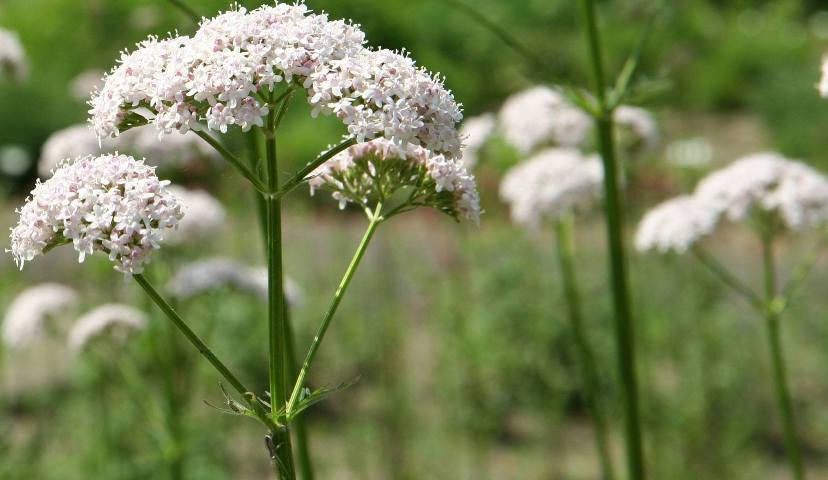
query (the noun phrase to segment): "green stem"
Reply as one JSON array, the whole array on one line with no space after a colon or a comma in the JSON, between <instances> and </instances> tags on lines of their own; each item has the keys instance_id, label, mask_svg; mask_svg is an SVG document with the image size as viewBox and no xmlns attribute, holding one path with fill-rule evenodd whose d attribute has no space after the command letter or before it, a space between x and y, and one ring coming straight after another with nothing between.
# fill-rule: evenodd
<instances>
[{"instance_id":1,"label":"green stem","mask_svg":"<svg viewBox=\"0 0 828 480\"><path fill-rule=\"evenodd\" d=\"M277 199L279 199L303 182L307 176L315 170L320 165L334 156L338 153L355 144L356 144L356 138L349 138L330 149L309 163L281 186L273 195Z\"/></svg>"},{"instance_id":2,"label":"green stem","mask_svg":"<svg viewBox=\"0 0 828 480\"><path fill-rule=\"evenodd\" d=\"M265 194L269 192L268 189L248 166L240 159L231 152L218 141L203 130L193 131L217 151L241 173L245 178L251 182L256 190Z\"/></svg>"},{"instance_id":3,"label":"green stem","mask_svg":"<svg viewBox=\"0 0 828 480\"><path fill-rule=\"evenodd\" d=\"M254 414L271 429L278 428L272 420L264 414L255 399L251 400L252 391L246 388L241 382L213 353L210 349L186 323L171 306L140 273L132 276L153 301L197 350L247 402Z\"/></svg>"},{"instance_id":4,"label":"green stem","mask_svg":"<svg viewBox=\"0 0 828 480\"><path fill-rule=\"evenodd\" d=\"M692 249L692 253L700 262L703 265L726 285L742 296L752 306L762 313L765 309L765 304L759 296L748 286L733 275L712 256L700 247L697 246Z\"/></svg>"},{"instance_id":5,"label":"green stem","mask_svg":"<svg viewBox=\"0 0 828 480\"><path fill-rule=\"evenodd\" d=\"M787 376L780 335L780 317L777 305L777 298L776 273L773 249L773 238L771 234L762 234L763 263L766 307L765 313L777 401L782 419L785 441L788 458L794 479L801 480L805 478L803 464L797 438L797 434L794 414L787 382Z\"/></svg>"},{"instance_id":6,"label":"green stem","mask_svg":"<svg viewBox=\"0 0 828 480\"><path fill-rule=\"evenodd\" d=\"M600 381L594 354L589 344L583 323L580 293L578 286L574 264L575 239L574 234L574 220L572 216L568 217L556 222L557 249L565 300L575 343L575 349L578 355L586 401L594 424L596 448L600 460L604 480L611 480L615 479L608 443L608 437L605 417L599 403Z\"/></svg>"},{"instance_id":7,"label":"green stem","mask_svg":"<svg viewBox=\"0 0 828 480\"><path fill-rule=\"evenodd\" d=\"M625 436L628 476L631 480L643 480L646 476L640 423L638 391L636 368L634 330L630 304L626 255L622 230L624 208L619 186L618 169L614 140L613 112L606 102L603 56L594 8L594 0L583 0L583 12L594 82L594 94L599 104L601 112L596 118L599 148L604 168L604 193L605 211L610 258L610 273L613 297L616 340L625 415Z\"/></svg>"},{"instance_id":8,"label":"green stem","mask_svg":"<svg viewBox=\"0 0 828 480\"><path fill-rule=\"evenodd\" d=\"M287 350L283 285L281 222L281 199L269 194L266 198L267 226L268 296L269 354L269 384L273 417L285 405L287 393ZM274 444L276 445L275 458L275 467L283 480L291 480L295 479L291 439L288 422L284 421L284 428L272 432ZM268 115L265 134L266 165L268 176L268 192L275 192L278 184L278 173L275 130L276 117L272 109Z\"/></svg>"},{"instance_id":9,"label":"green stem","mask_svg":"<svg viewBox=\"0 0 828 480\"><path fill-rule=\"evenodd\" d=\"M381 214L382 204L378 202L368 227L337 289L321 324L318 329L306 356L289 400L286 411L289 419L297 403L304 384L304 380L320 346L321 342L358 266L364 255L368 245L374 234L377 227L383 220Z\"/></svg>"}]
</instances>

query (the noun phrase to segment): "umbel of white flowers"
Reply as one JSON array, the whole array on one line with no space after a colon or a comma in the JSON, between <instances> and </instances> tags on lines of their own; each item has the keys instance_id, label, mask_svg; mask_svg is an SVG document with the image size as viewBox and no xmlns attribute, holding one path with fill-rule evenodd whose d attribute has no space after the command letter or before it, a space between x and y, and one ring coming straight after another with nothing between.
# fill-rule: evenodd
<instances>
[{"instance_id":1,"label":"umbel of white flowers","mask_svg":"<svg viewBox=\"0 0 828 480\"><path fill-rule=\"evenodd\" d=\"M551 146L568 147L582 146L586 143L593 128L593 121L591 116L570 102L565 96L553 89L545 86L536 86L511 96L505 101L498 115L498 126L503 138L522 155L527 155L540 148ZM660 135L656 121L650 112L642 108L623 105L614 110L614 119L622 134L628 131L635 142L645 148L651 148L658 144Z\"/></svg>"},{"instance_id":2,"label":"umbel of white flowers","mask_svg":"<svg viewBox=\"0 0 828 480\"><path fill-rule=\"evenodd\" d=\"M28 67L23 48L16 33L0 28L0 82L8 79L16 81L21 81L26 78L28 71Z\"/></svg>"},{"instance_id":3,"label":"umbel of white flowers","mask_svg":"<svg viewBox=\"0 0 828 480\"><path fill-rule=\"evenodd\" d=\"M60 165L52 177L44 182L38 181L26 203L19 211L20 221L11 231L11 252L20 268L28 261L58 245L72 243L82 263L86 255L103 252L114 262L116 271L133 274L140 273L151 252L160 247L160 243L171 229L175 228L182 216L177 200L167 189L169 182L159 180L153 168L132 157L118 154L109 154L96 157L87 156Z\"/></svg>"},{"instance_id":4,"label":"umbel of white flowers","mask_svg":"<svg viewBox=\"0 0 828 480\"><path fill-rule=\"evenodd\" d=\"M511 216L514 223L533 229L538 228L544 219L556 221L580 208L586 207L600 198L603 170L600 160L597 156L585 157L579 150L572 148L552 148L540 152L535 156L509 170L504 177L500 186L500 198L510 205Z\"/></svg>"},{"instance_id":5,"label":"umbel of white flowers","mask_svg":"<svg viewBox=\"0 0 828 480\"><path fill-rule=\"evenodd\" d=\"M372 211L377 202L392 198L395 192L407 190L406 197L400 211L422 206L433 207L457 219L463 217L477 224L481 213L479 197L474 178L466 169L461 162L413 145L407 145L401 149L385 138L380 138L349 147L321 165L308 176L311 195L317 190L327 190L332 192L332 197L339 202L339 207L343 208L350 202Z\"/></svg>"},{"instance_id":6,"label":"umbel of white flowers","mask_svg":"<svg viewBox=\"0 0 828 480\"><path fill-rule=\"evenodd\" d=\"M123 54L119 63L105 79L103 88L91 98L91 122L99 137L115 136L133 126L149 122L165 133L203 128L224 132L234 124L245 130L261 125L269 109L262 96L266 90L275 90L280 84L304 90L314 114L333 115L347 126L349 134L360 142L383 135L399 147L408 144L421 145L436 153L455 158L460 157L460 138L455 126L462 118L461 109L440 78L417 66L405 53L367 48L363 32L355 25L312 12L303 4L287 5L278 3L251 11L241 8L202 21L195 35L160 39L152 37L140 43L135 51Z\"/></svg>"},{"instance_id":7,"label":"umbel of white flowers","mask_svg":"<svg viewBox=\"0 0 828 480\"><path fill-rule=\"evenodd\" d=\"M700 182L692 196L686 196L667 201L647 213L641 222L636 237L636 247L642 251L652 250L683 253L702 238L713 231L723 217L735 222L754 220L757 214L769 215L777 227L792 231L800 231L824 223L828 217L828 178L805 164L788 159L776 153L758 153L743 158L709 175Z\"/></svg>"},{"instance_id":8,"label":"umbel of white flowers","mask_svg":"<svg viewBox=\"0 0 828 480\"><path fill-rule=\"evenodd\" d=\"M12 348L25 347L43 334L44 325L55 316L66 313L67 309L77 303L77 294L72 288L56 283L44 283L28 288L17 295L7 308L2 325L2 337L4 344Z\"/></svg>"}]
</instances>

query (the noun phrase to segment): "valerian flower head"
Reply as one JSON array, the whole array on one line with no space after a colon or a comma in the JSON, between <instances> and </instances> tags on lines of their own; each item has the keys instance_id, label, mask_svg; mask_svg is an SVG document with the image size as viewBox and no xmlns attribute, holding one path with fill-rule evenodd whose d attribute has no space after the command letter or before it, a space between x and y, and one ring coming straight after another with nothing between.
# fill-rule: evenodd
<instances>
[{"instance_id":1,"label":"valerian flower head","mask_svg":"<svg viewBox=\"0 0 828 480\"><path fill-rule=\"evenodd\" d=\"M500 198L510 204L511 216L515 223L531 228L538 228L544 218L556 221L580 208L590 205L600 197L603 169L597 156L585 157L579 150L567 148L553 148L542 151L525 162L511 169L503 178L500 188Z\"/></svg>"},{"instance_id":2,"label":"valerian flower head","mask_svg":"<svg viewBox=\"0 0 828 480\"><path fill-rule=\"evenodd\" d=\"M640 251L656 250L660 253L674 252L680 254L685 252L699 240L713 231L721 215L718 209L693 196L687 195L677 197L661 203L646 214L639 225L635 240L635 246Z\"/></svg>"},{"instance_id":3,"label":"valerian flower head","mask_svg":"<svg viewBox=\"0 0 828 480\"><path fill-rule=\"evenodd\" d=\"M9 347L18 348L28 345L42 335L45 323L58 314L63 313L77 302L77 295L73 289L57 283L44 283L29 288L17 295L9 305L6 311L2 326L2 335L4 343Z\"/></svg>"},{"instance_id":4,"label":"valerian flower head","mask_svg":"<svg viewBox=\"0 0 828 480\"><path fill-rule=\"evenodd\" d=\"M169 231L176 226L182 215L178 202L167 190L168 181L159 180L152 167L145 165L143 161L119 154L107 154L97 157L87 156L60 165L49 180L38 182L24 206L19 210L20 218L18 225L11 230L11 252L20 268L27 262L51 248L66 243L72 243L82 263L86 255L103 252L115 263L115 269L121 272L135 274L140 273L151 252L156 249Z\"/></svg>"},{"instance_id":5,"label":"valerian flower head","mask_svg":"<svg viewBox=\"0 0 828 480\"><path fill-rule=\"evenodd\" d=\"M195 35L160 39L152 37L140 43L135 51L122 56L117 67L107 76L103 88L91 99L91 121L99 137L113 136L135 125L150 122L166 133L200 128L203 122L211 130L226 132L229 126L236 125L244 130L263 125L263 119L273 107L267 97L281 85L304 89L314 114L335 115L358 141L384 136L399 144L419 144L448 156L459 157L460 141L455 125L462 119L461 109L440 78L417 66L407 54L366 48L364 35L356 25L313 13L303 4L278 4L250 11L240 8L203 21Z\"/></svg>"},{"instance_id":6,"label":"valerian flower head","mask_svg":"<svg viewBox=\"0 0 828 480\"><path fill-rule=\"evenodd\" d=\"M551 144L567 147L577 146L585 142L593 126L592 120L589 115L570 103L564 96L551 88L543 86L536 86L509 97L503 105L498 115L500 124L505 140L515 147L520 154L528 154L537 148Z\"/></svg>"},{"instance_id":7,"label":"valerian flower head","mask_svg":"<svg viewBox=\"0 0 828 480\"><path fill-rule=\"evenodd\" d=\"M472 170L478 162L478 153L480 149L493 134L496 127L496 117L491 112L477 116L468 118L462 123L460 130L460 135L463 142L462 157L465 167Z\"/></svg>"},{"instance_id":8,"label":"valerian flower head","mask_svg":"<svg viewBox=\"0 0 828 480\"><path fill-rule=\"evenodd\" d=\"M797 231L823 223L828 219L828 178L805 164L788 159L776 153L766 152L747 156L721 169L710 174L699 183L694 194L697 198L716 208L733 221L743 221L756 212L772 213L785 229Z\"/></svg>"},{"instance_id":9,"label":"valerian flower head","mask_svg":"<svg viewBox=\"0 0 828 480\"><path fill-rule=\"evenodd\" d=\"M342 209L350 202L371 210L377 201L384 201L404 190L403 210L424 206L433 207L459 220L460 216L477 223L481 214L479 198L474 178L460 162L417 146L408 145L401 149L389 140L381 138L349 147L321 165L307 177L312 195L317 190L329 190Z\"/></svg>"},{"instance_id":10,"label":"valerian flower head","mask_svg":"<svg viewBox=\"0 0 828 480\"><path fill-rule=\"evenodd\" d=\"M194 261L179 269L167 285L167 289L171 294L180 299L187 299L222 288L230 288L257 296L263 301L267 301L268 295L268 281L266 268L260 267L250 267L234 260L218 257ZM284 282L285 296L289 304L294 306L301 300L302 292L298 285L287 276Z\"/></svg>"},{"instance_id":11,"label":"valerian flower head","mask_svg":"<svg viewBox=\"0 0 828 480\"><path fill-rule=\"evenodd\" d=\"M126 305L113 303L99 306L83 315L75 321L69 333L68 344L73 351L81 351L94 340L104 335L115 337L122 340L128 335L137 331L143 330L148 322L146 315L136 308Z\"/></svg>"},{"instance_id":12,"label":"valerian flower head","mask_svg":"<svg viewBox=\"0 0 828 480\"><path fill-rule=\"evenodd\" d=\"M189 190L177 185L171 185L167 187L168 193L174 196L180 207L183 216L178 224L178 228L169 234L167 240L168 244L179 244L197 239L208 238L225 224L227 216L226 212L219 200L203 190Z\"/></svg>"},{"instance_id":13,"label":"valerian flower head","mask_svg":"<svg viewBox=\"0 0 828 480\"><path fill-rule=\"evenodd\" d=\"M25 79L28 73L28 67L23 48L16 33L0 28L0 81L7 79L17 81L21 81Z\"/></svg>"}]
</instances>

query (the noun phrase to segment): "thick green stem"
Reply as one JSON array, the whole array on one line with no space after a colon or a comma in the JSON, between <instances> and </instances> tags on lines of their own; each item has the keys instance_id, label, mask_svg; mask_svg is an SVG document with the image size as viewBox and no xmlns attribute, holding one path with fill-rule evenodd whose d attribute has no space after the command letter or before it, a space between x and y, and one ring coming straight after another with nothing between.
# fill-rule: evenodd
<instances>
[{"instance_id":1,"label":"thick green stem","mask_svg":"<svg viewBox=\"0 0 828 480\"><path fill-rule=\"evenodd\" d=\"M246 401L255 415L272 430L277 428L274 422L263 413L256 400L249 400L254 393L245 387L237 377L215 356L211 350L185 322L172 307L140 273L132 276L153 301L197 350Z\"/></svg>"},{"instance_id":2,"label":"thick green stem","mask_svg":"<svg viewBox=\"0 0 828 480\"><path fill-rule=\"evenodd\" d=\"M575 239L574 234L574 218L570 216L556 222L557 249L565 300L573 334L576 352L581 368L582 381L586 401L594 425L596 446L600 461L604 480L611 480L615 478L609 447L606 423L603 410L600 405L600 380L593 350L589 344L583 323L580 294L574 264Z\"/></svg>"},{"instance_id":3,"label":"thick green stem","mask_svg":"<svg viewBox=\"0 0 828 480\"><path fill-rule=\"evenodd\" d=\"M797 434L794 414L787 382L787 376L780 335L780 318L778 304L776 280L776 273L773 249L773 236L766 232L762 237L763 263L766 307L765 313L777 401L781 416L787 453L794 480L801 480L805 478L803 464L797 438Z\"/></svg>"},{"instance_id":4,"label":"thick green stem","mask_svg":"<svg viewBox=\"0 0 828 480\"><path fill-rule=\"evenodd\" d=\"M604 169L604 192L605 212L610 258L610 272L613 297L616 341L625 415L625 434L628 475L631 480L641 480L645 478L645 467L640 422L635 353L635 337L630 305L626 255L623 235L624 215L623 200L619 189L618 167L614 141L613 111L606 104L604 68L599 33L594 8L594 0L583 0L583 12L594 82L594 93L600 108L600 114L595 117L598 136L598 142Z\"/></svg>"},{"instance_id":5,"label":"thick green stem","mask_svg":"<svg viewBox=\"0 0 828 480\"><path fill-rule=\"evenodd\" d=\"M382 204L378 203L367 229L355 253L344 274L326 313L318 329L306 356L294 387L286 411L289 418L297 404L299 397L304 385L304 380L320 346L321 342L358 266L364 255L368 245L378 226L383 220L381 214Z\"/></svg>"},{"instance_id":6,"label":"thick green stem","mask_svg":"<svg viewBox=\"0 0 828 480\"><path fill-rule=\"evenodd\" d=\"M267 231L268 293L269 357L269 384L273 417L285 405L288 385L287 380L287 350L283 285L281 223L281 201L273 195L266 195ZM272 432L275 447L274 456L275 468L283 480L293 480L295 476L290 432L288 422L284 421L284 427ZM276 116L272 110L268 115L265 133L266 165L268 176L268 192L275 192L278 185L278 167L277 163L275 129Z\"/></svg>"}]
</instances>

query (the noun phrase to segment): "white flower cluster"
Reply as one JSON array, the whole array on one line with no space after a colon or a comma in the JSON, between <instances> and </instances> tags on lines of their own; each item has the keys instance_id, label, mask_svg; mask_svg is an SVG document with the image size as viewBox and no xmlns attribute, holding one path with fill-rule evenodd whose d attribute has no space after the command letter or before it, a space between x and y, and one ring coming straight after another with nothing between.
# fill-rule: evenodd
<instances>
[{"instance_id":1,"label":"white flower cluster","mask_svg":"<svg viewBox=\"0 0 828 480\"><path fill-rule=\"evenodd\" d=\"M25 57L24 50L16 33L0 28L0 81L7 79L18 81L24 80L28 73L28 66Z\"/></svg>"},{"instance_id":2,"label":"white flower cluster","mask_svg":"<svg viewBox=\"0 0 828 480\"><path fill-rule=\"evenodd\" d=\"M118 337L124 337L130 333L144 329L148 321L145 314L131 306L113 303L101 305L83 315L75 321L69 333L69 345L72 350L77 351L83 350L92 340L106 334Z\"/></svg>"},{"instance_id":3,"label":"white flower cluster","mask_svg":"<svg viewBox=\"0 0 828 480\"><path fill-rule=\"evenodd\" d=\"M58 313L63 313L77 302L77 294L71 288L55 283L45 283L26 289L15 297L6 311L2 327L2 334L4 343L11 348L19 348L28 345L42 334L45 323Z\"/></svg>"},{"instance_id":4,"label":"white flower cluster","mask_svg":"<svg viewBox=\"0 0 828 480\"><path fill-rule=\"evenodd\" d=\"M168 181L159 181L152 167L145 165L143 161L124 155L108 154L97 157L87 156L59 166L52 177L44 182L38 181L26 203L19 211L20 221L11 231L11 251L19 267L54 246L72 242L79 255L79 261L97 251L105 252L115 264L115 269L125 273L140 273L152 250L157 249L168 231L176 226L182 215L176 200L167 190Z\"/></svg>"},{"instance_id":5,"label":"white flower cluster","mask_svg":"<svg viewBox=\"0 0 828 480\"><path fill-rule=\"evenodd\" d=\"M538 228L544 218L557 220L579 208L584 207L596 201L600 196L603 177L603 168L597 156L585 157L579 150L571 148L554 148L541 151L535 156L508 171L500 185L500 198L510 204L511 217L515 223L531 228Z\"/></svg>"},{"instance_id":6,"label":"white flower cluster","mask_svg":"<svg viewBox=\"0 0 828 480\"><path fill-rule=\"evenodd\" d=\"M678 253L684 253L699 240L713 231L720 216L720 212L716 209L692 196L678 196L660 204L648 212L639 225L635 240L635 246L640 251L654 250L664 254L670 251Z\"/></svg>"},{"instance_id":7,"label":"white flower cluster","mask_svg":"<svg viewBox=\"0 0 828 480\"><path fill-rule=\"evenodd\" d=\"M188 299L204 293L227 287L254 295L264 301L268 299L268 286L267 269L263 267L251 267L230 259L215 257L196 261L186 265L179 269L167 285L167 290L173 295L180 299ZM301 301L302 293L297 284L291 279L286 277L284 282L285 296L289 305L296 305Z\"/></svg>"},{"instance_id":8,"label":"white flower cluster","mask_svg":"<svg viewBox=\"0 0 828 480\"><path fill-rule=\"evenodd\" d=\"M559 146L570 147L580 145L586 141L593 125L591 117L568 101L563 95L548 87L536 86L509 97L502 106L498 118L504 138L522 154L528 154L537 148L552 143Z\"/></svg>"},{"instance_id":9,"label":"white flower cluster","mask_svg":"<svg viewBox=\"0 0 828 480\"><path fill-rule=\"evenodd\" d=\"M744 221L757 212L771 213L780 226L792 231L798 231L824 223L828 218L828 178L805 164L788 159L776 153L765 152L747 156L705 177L696 188L693 195L668 201L648 213L640 225L636 241L638 250L650 250L683 252L705 235L711 233L722 217L735 221Z\"/></svg>"},{"instance_id":10,"label":"white flower cluster","mask_svg":"<svg viewBox=\"0 0 828 480\"><path fill-rule=\"evenodd\" d=\"M481 212L479 197L474 176L470 174L459 160L450 159L441 154L436 154L419 146L407 145L402 150L388 139L381 138L349 147L321 165L307 177L312 196L317 189L330 190L342 209L350 202L373 209L369 203L379 198L387 198L400 189L411 188L406 205L411 206L431 206L455 218L463 217L478 224Z\"/></svg>"},{"instance_id":11,"label":"white flower cluster","mask_svg":"<svg viewBox=\"0 0 828 480\"><path fill-rule=\"evenodd\" d=\"M223 206L215 197L202 190L189 190L177 185L171 185L167 187L168 193L175 197L181 209L183 216L179 222L177 230L171 231L166 239L168 244L180 244L197 239L207 238L216 233L226 221L227 215Z\"/></svg>"},{"instance_id":12,"label":"white flower cluster","mask_svg":"<svg viewBox=\"0 0 828 480\"><path fill-rule=\"evenodd\" d=\"M785 228L796 231L820 224L828 218L828 179L820 173L803 163L791 160L775 153L766 152L747 156L718 171L711 173L699 183L696 189L695 196L723 212L732 221L742 221L756 209L776 213Z\"/></svg>"},{"instance_id":13,"label":"white flower cluster","mask_svg":"<svg viewBox=\"0 0 828 480\"><path fill-rule=\"evenodd\" d=\"M206 142L192 132L182 135L166 135L160 138L156 129L151 126L138 127L127 131L115 138L104 138L99 140L92 129L87 124L77 124L55 132L43 144L38 165L38 173L41 178L48 178L62 160L116 150L130 153L137 157L144 157L147 163L162 168L184 168L192 166L205 159L218 160L219 156Z\"/></svg>"},{"instance_id":14,"label":"white flower cluster","mask_svg":"<svg viewBox=\"0 0 828 480\"><path fill-rule=\"evenodd\" d=\"M493 134L496 128L497 123L495 115L491 113L487 113L478 116L467 118L462 124L460 130L460 135L463 142L462 155L464 165L469 169L473 169L478 162L478 151Z\"/></svg>"},{"instance_id":15,"label":"white flower cluster","mask_svg":"<svg viewBox=\"0 0 828 480\"><path fill-rule=\"evenodd\" d=\"M263 118L270 110L264 99L282 83L303 87L315 114L334 114L358 141L383 136L400 145L414 143L453 157L459 157L460 141L455 125L462 119L461 109L439 78L418 67L406 54L366 48L364 35L357 26L310 12L304 4L277 4L248 12L243 7L202 22L196 34L159 40L153 37L139 44L136 51L122 55L118 66L107 76L103 88L91 99L91 122L99 136L113 136L132 125L152 121L158 129L167 132L202 128L199 122L206 122L208 128L225 132L230 125L237 125L244 130L263 123Z\"/></svg>"}]
</instances>

